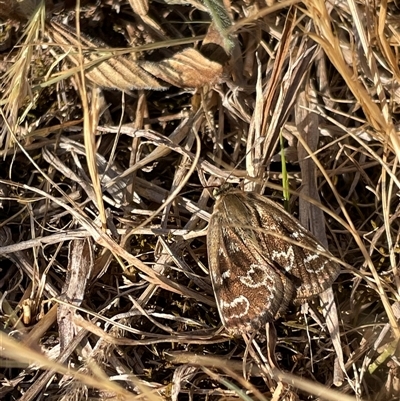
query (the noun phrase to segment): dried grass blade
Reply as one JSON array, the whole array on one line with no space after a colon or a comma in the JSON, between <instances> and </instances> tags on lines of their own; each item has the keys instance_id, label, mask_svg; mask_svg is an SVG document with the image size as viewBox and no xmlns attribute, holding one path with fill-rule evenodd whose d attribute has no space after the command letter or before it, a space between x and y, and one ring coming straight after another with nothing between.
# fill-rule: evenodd
<instances>
[{"instance_id":1,"label":"dried grass blade","mask_svg":"<svg viewBox=\"0 0 400 401\"><path fill-rule=\"evenodd\" d=\"M69 251L67 273L66 280L62 292L62 297L72 304L79 306L82 302L85 295L87 283L90 277L93 266L93 247L91 238L81 239L71 241L69 245ZM74 310L65 304L58 305L57 318L59 330L60 346L61 352L65 350L66 346L70 343L77 333L77 329L73 321L73 316Z\"/></svg>"},{"instance_id":2,"label":"dried grass blade","mask_svg":"<svg viewBox=\"0 0 400 401\"><path fill-rule=\"evenodd\" d=\"M129 0L129 4L130 4L132 8L135 13L141 16L147 15L147 14L149 10L149 5L148 0Z\"/></svg>"},{"instance_id":3,"label":"dried grass blade","mask_svg":"<svg viewBox=\"0 0 400 401\"><path fill-rule=\"evenodd\" d=\"M65 366L60 362L53 361L40 352L35 351L29 347L23 346L19 342L0 331L0 341L2 345L2 356L7 357L22 363L39 365L40 367L51 370L53 375L56 372L66 375L71 376L75 379L87 385L87 386L104 390L108 390L117 394L123 399L130 399L132 394L111 380L99 380L99 377L93 377L92 375L84 374L73 369ZM34 398L28 398L28 391L20 399L28 400ZM39 380L35 380L36 391L40 391L39 385ZM45 372L44 376L48 376L49 372Z\"/></svg>"},{"instance_id":4,"label":"dried grass blade","mask_svg":"<svg viewBox=\"0 0 400 401\"><path fill-rule=\"evenodd\" d=\"M8 69L2 78L1 88L4 92L1 99L1 103L5 105L5 114L12 129L17 125L18 115L23 104L28 96L32 98L31 88L28 79L30 74L31 64L34 53L35 44L39 43L40 35L44 30L45 8L42 0L34 13L30 18L23 34L24 40L16 58L16 62ZM0 130L0 143L5 143L5 149L6 151L11 142L10 134L5 124L3 124ZM33 106L33 101L26 109L26 111L19 120L23 121L27 113Z\"/></svg>"}]
</instances>

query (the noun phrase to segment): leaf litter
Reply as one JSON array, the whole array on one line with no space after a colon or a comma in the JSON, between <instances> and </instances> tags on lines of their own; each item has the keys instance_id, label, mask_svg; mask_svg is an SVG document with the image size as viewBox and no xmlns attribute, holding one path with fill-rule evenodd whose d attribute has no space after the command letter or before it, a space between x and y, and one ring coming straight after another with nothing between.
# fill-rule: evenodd
<instances>
[{"instance_id":1,"label":"leaf litter","mask_svg":"<svg viewBox=\"0 0 400 401\"><path fill-rule=\"evenodd\" d=\"M170 1L160 2L111 0L89 1L0 0L1 32L0 36L1 104L0 151L3 158L0 181L0 269L2 364L0 395L4 399L34 400L48 396L61 400L84 399L224 399L228 398L267 399L391 400L399 397L398 341L399 337L399 176L397 169L400 152L397 120L399 96L397 5L393 3L303 1L266 2ZM283 187L290 193L289 210L342 262L342 272L329 293L304 305L292 305L284 316L254 337L231 337L221 326L208 274L205 234L213 203L212 188L227 181L264 194L281 203ZM289 178L283 181L282 162Z\"/></svg>"}]
</instances>

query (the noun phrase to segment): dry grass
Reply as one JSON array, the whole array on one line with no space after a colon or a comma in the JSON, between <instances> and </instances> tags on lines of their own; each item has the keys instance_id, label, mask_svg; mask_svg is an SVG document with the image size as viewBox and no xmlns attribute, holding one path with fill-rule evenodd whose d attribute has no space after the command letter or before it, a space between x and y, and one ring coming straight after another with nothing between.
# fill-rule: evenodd
<instances>
[{"instance_id":1,"label":"dry grass","mask_svg":"<svg viewBox=\"0 0 400 401\"><path fill-rule=\"evenodd\" d=\"M398 349L400 309L399 248L399 135L397 122L400 78L398 54L400 33L396 3L289 1L269 4L231 1L228 21L211 1L203 2L85 1L81 8L65 8L64 2L32 0L0 2L0 16L5 22L1 46L2 95L1 106L0 245L1 353L0 398L6 400L156 399L335 400L396 400L400 398ZM332 288L337 311L319 308L315 299L308 312L293 304L286 315L255 337L232 338L221 326L208 274L205 232L213 203L210 188L227 181L270 195L279 202L282 197L281 133L293 213L327 246L344 269Z\"/></svg>"}]
</instances>

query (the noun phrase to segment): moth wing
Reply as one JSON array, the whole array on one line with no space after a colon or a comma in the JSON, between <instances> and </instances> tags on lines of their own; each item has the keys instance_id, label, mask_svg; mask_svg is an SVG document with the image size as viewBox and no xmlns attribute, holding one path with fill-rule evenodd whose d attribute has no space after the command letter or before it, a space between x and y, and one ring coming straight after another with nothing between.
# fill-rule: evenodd
<instances>
[{"instance_id":1,"label":"moth wing","mask_svg":"<svg viewBox=\"0 0 400 401\"><path fill-rule=\"evenodd\" d=\"M213 214L210 221L207 241L210 275L221 319L225 327L232 332L240 333L259 329L265 322L273 320L286 309L288 304L292 298L295 290L293 285L287 277L276 269L263 254L263 251L255 238L253 230L244 229L237 225L232 225L224 212L216 210ZM229 211L233 214L241 212L232 207Z\"/></svg>"},{"instance_id":2,"label":"moth wing","mask_svg":"<svg viewBox=\"0 0 400 401\"><path fill-rule=\"evenodd\" d=\"M256 201L255 204L262 228L263 245L262 246L271 262L275 264L284 271L294 284L297 292L296 298L300 299L314 296L324 291L331 286L336 279L340 271L340 266L329 257L329 253L315 237L306 229L301 225L299 221L289 214L283 208L267 198L255 193L249 193L249 196L254 197ZM284 241L284 237L289 238L292 242ZM279 237L273 235L274 233L279 234ZM268 209L268 213L264 212Z\"/></svg>"}]
</instances>

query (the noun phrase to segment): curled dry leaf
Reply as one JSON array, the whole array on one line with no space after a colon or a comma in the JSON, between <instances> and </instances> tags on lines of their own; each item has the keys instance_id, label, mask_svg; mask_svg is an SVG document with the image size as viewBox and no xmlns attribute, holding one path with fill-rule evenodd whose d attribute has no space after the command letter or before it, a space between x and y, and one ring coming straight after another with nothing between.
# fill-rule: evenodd
<instances>
[{"instance_id":1,"label":"curled dry leaf","mask_svg":"<svg viewBox=\"0 0 400 401\"><path fill-rule=\"evenodd\" d=\"M152 62L143 62L142 67L147 71L157 77L173 85L184 88L194 88L217 82L222 74L223 68L221 64L210 60L205 57L198 51L192 48L188 48L176 54L172 57L156 63Z\"/></svg>"},{"instance_id":2,"label":"curled dry leaf","mask_svg":"<svg viewBox=\"0 0 400 401\"><path fill-rule=\"evenodd\" d=\"M97 55L95 51L85 53L86 77L101 88L117 89L128 93L134 89L143 89L162 90L167 88L158 80L162 80L173 85L184 88L194 88L212 84L218 81L223 71L222 64L210 60L193 48L188 48L160 62L138 61L129 56L118 56L107 58ZM63 45L70 45L75 48L68 53L68 59L78 66L79 58L75 49L81 46L98 50L101 45L97 40L95 44L83 35L78 38L73 28L52 21L50 33L56 43Z\"/></svg>"},{"instance_id":3,"label":"curled dry leaf","mask_svg":"<svg viewBox=\"0 0 400 401\"><path fill-rule=\"evenodd\" d=\"M95 44L82 34L78 38L74 29L66 25L57 23L53 21L50 26L50 33L53 39L57 44L74 46L72 50L68 52L68 59L77 66L79 65L79 57L75 49L82 45L85 49L92 48L94 52L85 52L85 64L87 64L86 77L101 88L116 89L129 93L132 89L141 89L164 90L166 87L144 70L141 66L141 62L136 60L129 56L117 56L104 59L104 57L98 55L94 49L98 50L100 46L106 48L106 44L99 43L97 39Z\"/></svg>"}]
</instances>

